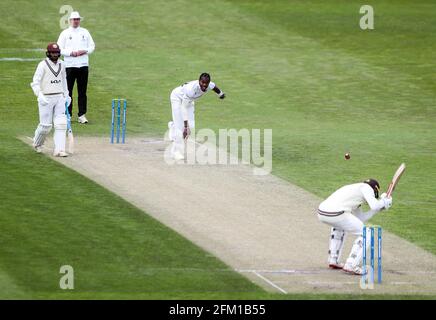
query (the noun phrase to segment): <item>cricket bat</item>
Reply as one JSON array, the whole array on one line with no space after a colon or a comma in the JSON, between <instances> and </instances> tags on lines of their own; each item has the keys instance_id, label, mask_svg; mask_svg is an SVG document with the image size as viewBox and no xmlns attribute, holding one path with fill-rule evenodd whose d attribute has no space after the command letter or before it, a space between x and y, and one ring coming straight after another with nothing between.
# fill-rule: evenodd
<instances>
[{"instance_id":1,"label":"cricket bat","mask_svg":"<svg viewBox=\"0 0 436 320\"><path fill-rule=\"evenodd\" d=\"M188 141L189 135L187 135L185 139L184 137L184 157L186 163L188 156Z\"/></svg>"},{"instance_id":2,"label":"cricket bat","mask_svg":"<svg viewBox=\"0 0 436 320\"><path fill-rule=\"evenodd\" d=\"M394 175L391 182L388 187L387 191L387 195L388 199L392 194L401 177L404 172L406 168L406 167L405 163L402 163L397 170Z\"/></svg>"},{"instance_id":3,"label":"cricket bat","mask_svg":"<svg viewBox=\"0 0 436 320\"><path fill-rule=\"evenodd\" d=\"M74 138L71 126L71 117L68 110L68 105L66 102L66 108L67 126L67 130L68 148L68 153L73 154L74 152Z\"/></svg>"}]
</instances>

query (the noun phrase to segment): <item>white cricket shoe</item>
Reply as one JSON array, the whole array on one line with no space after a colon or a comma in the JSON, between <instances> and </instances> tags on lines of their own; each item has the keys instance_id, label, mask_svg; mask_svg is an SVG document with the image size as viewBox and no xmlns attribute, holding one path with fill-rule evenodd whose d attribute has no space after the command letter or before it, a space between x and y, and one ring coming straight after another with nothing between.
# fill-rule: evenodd
<instances>
[{"instance_id":1,"label":"white cricket shoe","mask_svg":"<svg viewBox=\"0 0 436 320\"><path fill-rule=\"evenodd\" d=\"M357 266L353 268L350 266L346 264L343 268L342 270L347 273L353 275L360 275L360 276L364 274L363 269L361 267Z\"/></svg>"},{"instance_id":2,"label":"white cricket shoe","mask_svg":"<svg viewBox=\"0 0 436 320\"><path fill-rule=\"evenodd\" d=\"M42 146L37 146L33 145L33 149L34 149L36 153L42 153Z\"/></svg>"},{"instance_id":3,"label":"white cricket shoe","mask_svg":"<svg viewBox=\"0 0 436 320\"><path fill-rule=\"evenodd\" d=\"M57 151L59 152L54 152L53 156L54 155L56 157L68 157L68 153L67 153L64 151Z\"/></svg>"},{"instance_id":4,"label":"white cricket shoe","mask_svg":"<svg viewBox=\"0 0 436 320\"><path fill-rule=\"evenodd\" d=\"M173 156L175 160L181 160L185 159L184 155L179 152L175 152Z\"/></svg>"},{"instance_id":5,"label":"white cricket shoe","mask_svg":"<svg viewBox=\"0 0 436 320\"><path fill-rule=\"evenodd\" d=\"M78 123L84 124L88 123L88 121L85 115L81 115L83 116L78 117Z\"/></svg>"}]
</instances>

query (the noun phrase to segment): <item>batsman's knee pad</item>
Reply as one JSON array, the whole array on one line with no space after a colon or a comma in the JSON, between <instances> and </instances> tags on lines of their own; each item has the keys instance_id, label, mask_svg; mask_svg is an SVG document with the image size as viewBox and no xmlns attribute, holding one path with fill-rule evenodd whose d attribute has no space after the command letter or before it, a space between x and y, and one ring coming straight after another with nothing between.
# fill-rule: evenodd
<instances>
[{"instance_id":1,"label":"batsman's knee pad","mask_svg":"<svg viewBox=\"0 0 436 320\"><path fill-rule=\"evenodd\" d=\"M67 128L67 118L65 114L63 114L56 116L54 119L54 126L55 130L66 130Z\"/></svg>"},{"instance_id":2,"label":"batsman's knee pad","mask_svg":"<svg viewBox=\"0 0 436 320\"><path fill-rule=\"evenodd\" d=\"M44 124L40 123L38 126L37 130L42 134L45 134L46 135L50 133L52 126L52 124Z\"/></svg>"}]
</instances>

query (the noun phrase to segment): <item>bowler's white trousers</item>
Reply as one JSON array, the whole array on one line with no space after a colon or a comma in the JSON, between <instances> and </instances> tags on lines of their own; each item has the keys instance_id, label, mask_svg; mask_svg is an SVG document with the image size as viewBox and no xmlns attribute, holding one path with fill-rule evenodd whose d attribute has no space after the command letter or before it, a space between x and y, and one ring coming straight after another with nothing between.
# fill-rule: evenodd
<instances>
[{"instance_id":1,"label":"bowler's white trousers","mask_svg":"<svg viewBox=\"0 0 436 320\"><path fill-rule=\"evenodd\" d=\"M177 152L183 154L184 152L183 132L184 128L184 122L182 110L182 99L181 99L172 93L170 97L171 106L172 108L173 130L169 130L172 131L173 135L170 139L173 140L173 145L171 151L173 155ZM188 124L190 129L192 133L194 133L195 125L195 109L194 100L187 107L188 120Z\"/></svg>"}]
</instances>

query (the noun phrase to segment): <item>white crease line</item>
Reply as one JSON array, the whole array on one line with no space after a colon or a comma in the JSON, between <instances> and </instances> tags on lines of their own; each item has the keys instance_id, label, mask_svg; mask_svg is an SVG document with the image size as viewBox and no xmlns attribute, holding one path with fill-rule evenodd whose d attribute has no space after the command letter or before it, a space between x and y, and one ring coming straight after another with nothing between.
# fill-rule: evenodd
<instances>
[{"instance_id":1,"label":"white crease line","mask_svg":"<svg viewBox=\"0 0 436 320\"><path fill-rule=\"evenodd\" d=\"M310 270L284 269L280 270L256 269L258 270L250 269L237 269L236 271L243 273L246 272L250 273L255 272L275 274L296 274L294 275L307 274L309 275L314 274L329 274L335 271L330 269L314 270ZM415 275L417 274L432 275L436 273L436 271L421 271L423 270L415 271L390 270L383 270L383 273L389 274L400 275Z\"/></svg>"},{"instance_id":2,"label":"white crease line","mask_svg":"<svg viewBox=\"0 0 436 320\"><path fill-rule=\"evenodd\" d=\"M262 279L275 288L281 292L285 294L287 294L287 292L283 289L275 284L271 281L255 271L253 271L254 274L258 276L258 277Z\"/></svg>"},{"instance_id":3,"label":"white crease line","mask_svg":"<svg viewBox=\"0 0 436 320\"><path fill-rule=\"evenodd\" d=\"M279 274L297 274L295 275L304 274L316 274L331 273L331 270L291 270L285 270L287 269L281 270L265 270L259 269L261 270L243 269L239 269L238 272L258 272L262 273Z\"/></svg>"},{"instance_id":4,"label":"white crease line","mask_svg":"<svg viewBox=\"0 0 436 320\"><path fill-rule=\"evenodd\" d=\"M333 282L325 281L307 281L306 283L311 284L309 285L329 286L333 287L338 288L342 287L342 285L356 285L356 281L337 281ZM396 286L411 285L420 285L419 283L415 282L386 282L386 281L381 284L382 285L384 284ZM375 285L380 285L376 282L374 282Z\"/></svg>"},{"instance_id":5,"label":"white crease line","mask_svg":"<svg viewBox=\"0 0 436 320\"><path fill-rule=\"evenodd\" d=\"M333 281L335 282L329 281L307 281L306 283L310 284L311 285L328 285L337 287L341 287L343 284L348 285L355 285L359 282L353 281Z\"/></svg>"}]
</instances>

